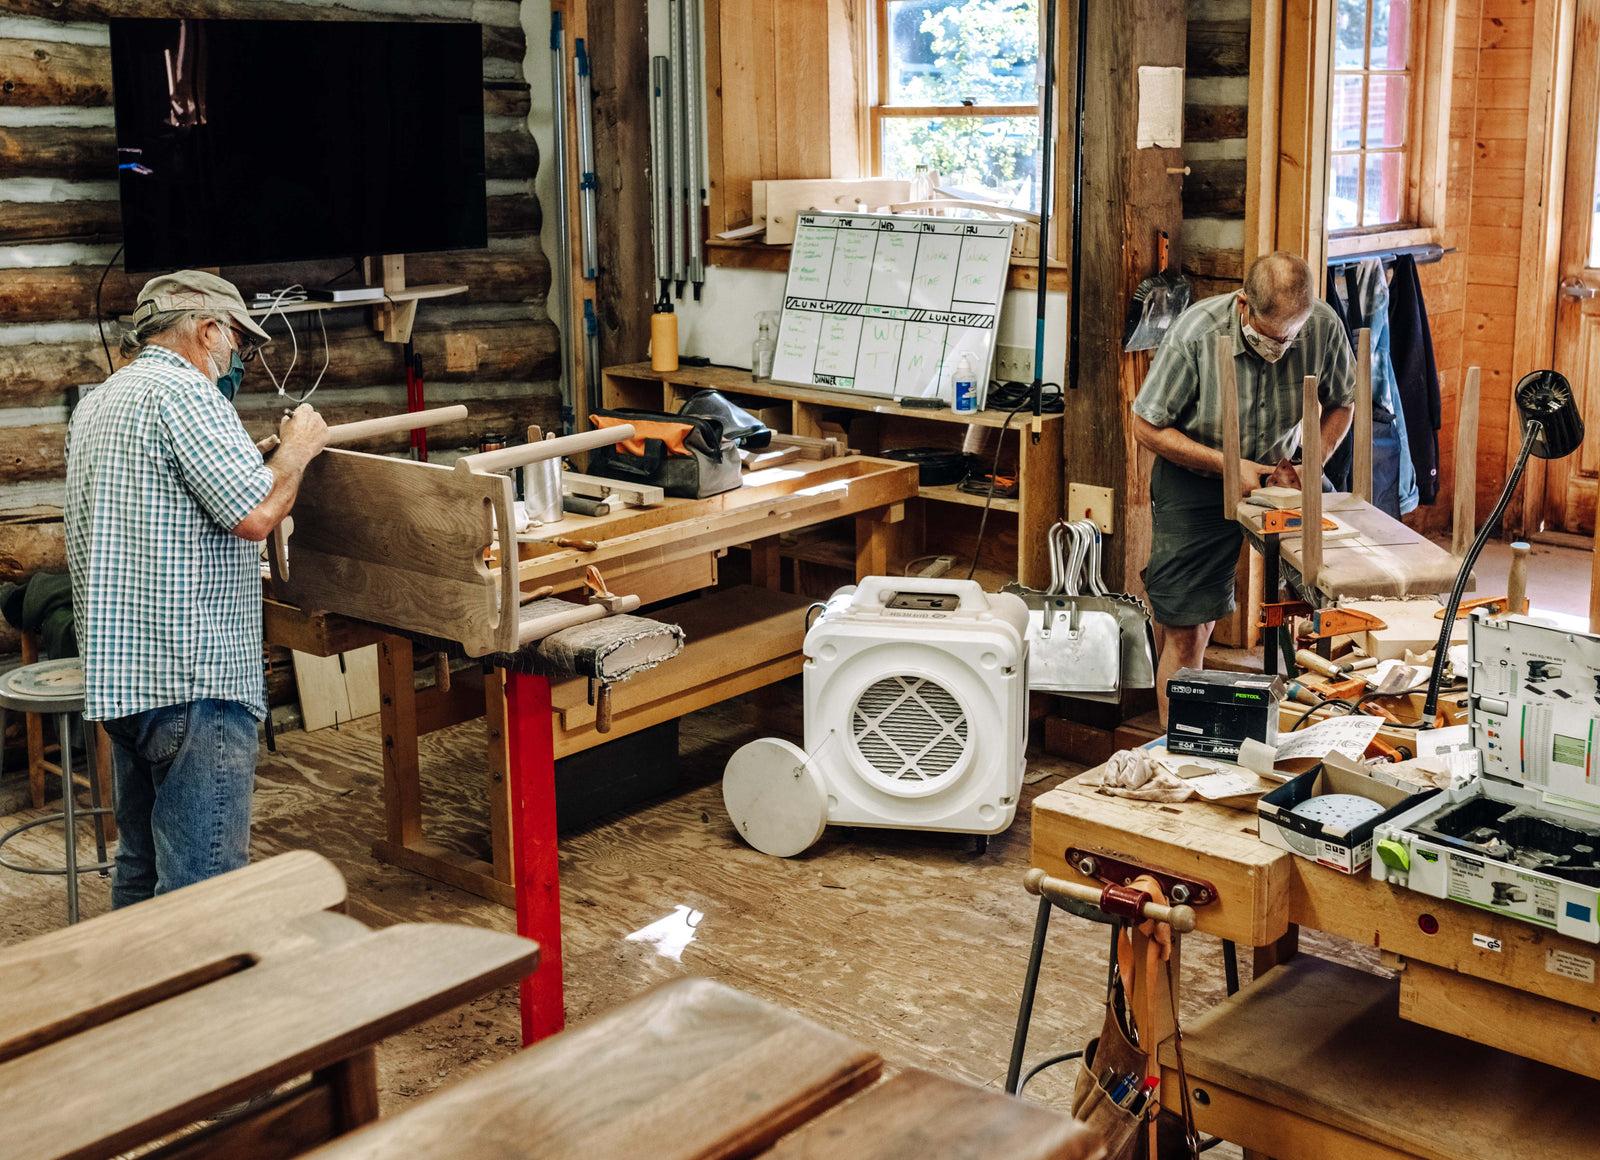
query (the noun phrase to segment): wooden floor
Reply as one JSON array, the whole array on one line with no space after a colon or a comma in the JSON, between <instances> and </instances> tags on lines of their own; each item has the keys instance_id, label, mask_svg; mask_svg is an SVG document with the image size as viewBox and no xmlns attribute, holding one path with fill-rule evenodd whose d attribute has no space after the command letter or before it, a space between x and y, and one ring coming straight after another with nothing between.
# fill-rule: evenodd
<instances>
[{"instance_id":1,"label":"wooden floor","mask_svg":"<svg viewBox=\"0 0 1600 1160\"><path fill-rule=\"evenodd\" d=\"M721 804L719 778L727 756L746 740L770 734L799 738L799 685L796 681L764 695L738 699L684 719L680 749L684 792L565 837L561 856L568 1023L579 1023L661 980L684 974L709 976L786 1006L871 1044L894 1066L918 1065L983 1084L1002 1084L1037 903L1020 887L1028 853L1027 801L1080 767L1041 755L1033 760L1018 822L979 858L969 837L869 830L829 831L802 857L783 861L754 852L737 838ZM309 847L335 860L348 879L352 914L370 924L442 920L512 930L511 912L445 886L374 862L366 850L379 829L381 776L375 718L312 734L288 733L259 764L252 855ZM379 1050L384 1113L515 1050L518 1028L515 992L509 989L397 1038ZM1029 1056L1081 1046L1101 1024L1107 928L1057 913L1053 924ZM485 805L482 725L467 725L423 739L427 801L449 803L428 820L431 834L463 849L482 849ZM63 880L0 872L0 945L51 929L64 921ZM1220 943L1196 935L1185 944L1185 1018L1218 1001L1223 994ZM699 915L680 961L629 935L681 911ZM59 858L60 829L39 827L11 847L22 857ZM99 914L109 906L109 883L89 875L83 879L84 914ZM1029 1093L1065 1100L1072 1078L1070 1066L1036 1081Z\"/></svg>"}]
</instances>

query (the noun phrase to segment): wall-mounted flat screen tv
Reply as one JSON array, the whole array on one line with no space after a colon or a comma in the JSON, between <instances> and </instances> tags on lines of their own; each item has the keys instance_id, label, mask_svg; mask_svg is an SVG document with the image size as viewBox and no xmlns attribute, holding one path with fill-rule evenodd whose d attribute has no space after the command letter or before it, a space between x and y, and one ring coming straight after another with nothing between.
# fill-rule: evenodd
<instances>
[{"instance_id":1,"label":"wall-mounted flat screen tv","mask_svg":"<svg viewBox=\"0 0 1600 1160\"><path fill-rule=\"evenodd\" d=\"M118 165L127 270L141 272L193 266L223 266L483 247L487 241L481 27L468 23L117 19L110 22Z\"/></svg>"}]
</instances>

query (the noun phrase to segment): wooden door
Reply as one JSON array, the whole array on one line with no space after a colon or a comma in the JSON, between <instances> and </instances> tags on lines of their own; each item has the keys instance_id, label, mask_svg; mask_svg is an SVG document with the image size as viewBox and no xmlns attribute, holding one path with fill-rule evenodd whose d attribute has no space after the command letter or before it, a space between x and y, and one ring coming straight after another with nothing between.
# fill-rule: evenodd
<instances>
[{"instance_id":1,"label":"wooden door","mask_svg":"<svg viewBox=\"0 0 1600 1160\"><path fill-rule=\"evenodd\" d=\"M1600 199L1597 167L1600 163L1600 0L1578 0L1574 43L1560 267L1555 342L1555 366L1571 382L1588 431L1599 431L1600 413ZM1543 529L1587 535L1594 533L1597 481L1600 476L1600 439L1590 438L1572 456L1546 464Z\"/></svg>"}]
</instances>

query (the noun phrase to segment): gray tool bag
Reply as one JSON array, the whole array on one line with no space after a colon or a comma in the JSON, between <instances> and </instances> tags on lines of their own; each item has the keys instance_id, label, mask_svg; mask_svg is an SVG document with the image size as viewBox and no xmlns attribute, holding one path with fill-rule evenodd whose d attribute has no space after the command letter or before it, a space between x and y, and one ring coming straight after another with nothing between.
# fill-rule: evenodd
<instances>
[{"instance_id":1,"label":"gray tool bag","mask_svg":"<svg viewBox=\"0 0 1600 1160\"><path fill-rule=\"evenodd\" d=\"M1148 608L1134 596L1108 593L1101 578L1101 543L1099 530L1090 521L1058 522L1050 531L1051 587L1042 593L1013 584L1004 589L1022 597L1029 610L1029 685L1033 691L1061 693L1087 699L1116 702L1123 688L1151 688L1155 680L1154 648Z\"/></svg>"}]
</instances>

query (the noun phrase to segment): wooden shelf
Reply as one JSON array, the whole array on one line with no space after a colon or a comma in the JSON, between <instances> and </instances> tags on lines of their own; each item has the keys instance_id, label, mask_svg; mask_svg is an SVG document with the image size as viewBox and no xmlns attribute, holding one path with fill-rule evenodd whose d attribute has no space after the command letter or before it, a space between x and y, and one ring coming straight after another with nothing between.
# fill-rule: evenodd
<instances>
[{"instance_id":1,"label":"wooden shelf","mask_svg":"<svg viewBox=\"0 0 1600 1160\"><path fill-rule=\"evenodd\" d=\"M360 307L378 307L386 304L444 297L465 293L469 288L462 284L429 284L409 287L397 291L382 298L340 302L310 300L283 304L280 308L264 307L249 307L246 312L255 318L271 313L286 314L320 310Z\"/></svg>"},{"instance_id":2,"label":"wooden shelf","mask_svg":"<svg viewBox=\"0 0 1600 1160\"><path fill-rule=\"evenodd\" d=\"M1020 501L1016 498L1008 498L997 496L990 500L983 496L963 491L958 485L946 485L934 487L920 487L919 498L938 502L958 504L983 508L987 502L992 511L1021 512Z\"/></svg>"},{"instance_id":3,"label":"wooden shelf","mask_svg":"<svg viewBox=\"0 0 1600 1160\"><path fill-rule=\"evenodd\" d=\"M954 411L948 408L930 409L903 406L891 399L769 381L756 381L748 370L720 366L684 367L672 372L654 371L647 362L606 368L604 373L612 379L661 384L665 387L681 387L691 391L709 388L724 392L787 400L821 407L959 424L963 426L1004 427L1007 423L1007 412L992 409L968 413ZM1031 415L1019 414L1010 420L1012 430L1024 428L1031 422ZM1041 417L1043 424L1062 423L1063 414L1049 414Z\"/></svg>"}]
</instances>

